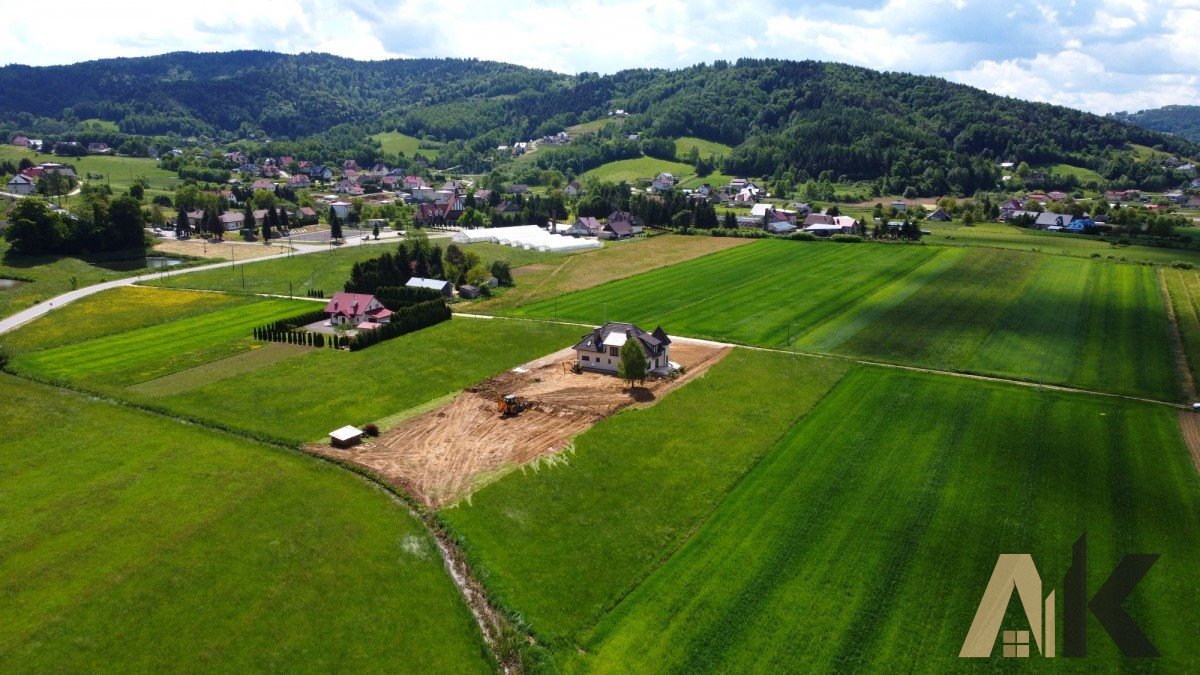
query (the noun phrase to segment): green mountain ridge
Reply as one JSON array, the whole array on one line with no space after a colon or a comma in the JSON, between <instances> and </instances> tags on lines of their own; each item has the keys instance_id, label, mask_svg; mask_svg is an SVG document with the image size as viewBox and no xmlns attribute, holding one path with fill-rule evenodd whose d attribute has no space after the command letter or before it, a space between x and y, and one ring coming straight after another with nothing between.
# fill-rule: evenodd
<instances>
[{"instance_id":1,"label":"green mountain ridge","mask_svg":"<svg viewBox=\"0 0 1200 675\"><path fill-rule=\"evenodd\" d=\"M206 137L220 143L269 138L276 142L258 149L267 154L289 154L305 150L287 142L318 139L325 151L371 161L383 155L367 138L375 132L393 130L455 145L438 153L439 166L483 166L497 146L552 133L623 109L631 113L621 128L537 154L534 165L573 176L610 161L655 153L653 140L689 136L722 143L734 148L715 168L728 174L785 177L789 180L883 180L888 190L901 191L910 186L928 194L998 188L1001 160L1042 165L1063 163L1095 170L1107 179L1142 185L1155 168L1130 168L1122 154L1134 143L1188 156L1200 156L1200 147L1184 139L1068 108L1004 97L942 79L823 62L744 59L672 70L634 69L607 75L584 73L572 76L495 62L458 59L406 59L364 62L322 54L289 55L257 51L199 54L186 52L48 67L7 66L0 69L0 133L76 136L80 120L99 119L117 123L121 135ZM1167 186L1176 178L1163 175L1152 181ZM635 132L642 140L630 143L624 136Z\"/></svg>"},{"instance_id":2,"label":"green mountain ridge","mask_svg":"<svg viewBox=\"0 0 1200 675\"><path fill-rule=\"evenodd\" d=\"M1144 110L1134 113L1123 112L1113 113L1111 117L1120 121L1139 126L1154 131L1171 134L1178 136L1195 143L1200 143L1200 106L1194 105L1170 105L1159 108Z\"/></svg>"}]
</instances>

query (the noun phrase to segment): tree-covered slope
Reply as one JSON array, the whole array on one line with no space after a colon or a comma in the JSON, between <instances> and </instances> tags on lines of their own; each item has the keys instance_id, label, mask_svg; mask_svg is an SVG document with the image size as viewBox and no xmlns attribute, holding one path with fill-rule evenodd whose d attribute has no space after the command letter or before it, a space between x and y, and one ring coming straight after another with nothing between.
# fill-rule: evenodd
<instances>
[{"instance_id":1,"label":"tree-covered slope","mask_svg":"<svg viewBox=\"0 0 1200 675\"><path fill-rule=\"evenodd\" d=\"M1145 110L1134 113L1120 112L1112 114L1115 119L1142 127L1149 130L1177 135L1193 142L1200 143L1200 106L1192 105L1170 105L1161 108Z\"/></svg>"},{"instance_id":2,"label":"tree-covered slope","mask_svg":"<svg viewBox=\"0 0 1200 675\"><path fill-rule=\"evenodd\" d=\"M998 161L1082 165L1114 180L1121 174L1117 155L1134 143L1190 156L1200 155L1200 148L1187 140L1072 109L1002 97L941 79L822 62L742 59L674 70L634 69L603 76L591 72L570 76L494 62L448 59L393 60L362 62L319 54L288 55L246 51L214 54L177 53L142 58L105 60L55 67L8 66L0 69L0 133L37 132L66 135L65 121L97 118L115 122L124 134L210 135L220 141L267 136L273 139L321 136L348 150L377 131L392 130L454 144L438 154L443 165L484 166L497 145L547 134L624 109L631 113L617 135L615 129L537 156L536 166L576 175L607 161L655 153L647 142L657 138L671 160L675 154L671 139L689 136L734 146L715 168L736 175L813 177L826 172L829 178L884 179L886 190L901 191L912 185L922 193L971 192L998 186ZM639 132L643 141L630 147L623 135Z\"/></svg>"}]
</instances>

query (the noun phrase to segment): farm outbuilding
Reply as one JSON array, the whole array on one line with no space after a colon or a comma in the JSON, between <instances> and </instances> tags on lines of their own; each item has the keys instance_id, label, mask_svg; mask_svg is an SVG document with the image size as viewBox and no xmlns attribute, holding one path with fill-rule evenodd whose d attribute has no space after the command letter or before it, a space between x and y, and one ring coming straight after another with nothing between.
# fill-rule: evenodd
<instances>
[{"instance_id":1,"label":"farm outbuilding","mask_svg":"<svg viewBox=\"0 0 1200 675\"><path fill-rule=\"evenodd\" d=\"M332 446L343 449L351 447L360 443L363 435L363 431L351 425L347 425L329 433Z\"/></svg>"},{"instance_id":2,"label":"farm outbuilding","mask_svg":"<svg viewBox=\"0 0 1200 675\"><path fill-rule=\"evenodd\" d=\"M453 285L448 281L444 280L416 277L411 277L406 284L407 287L419 288L423 288L440 291L446 297L453 297Z\"/></svg>"}]
</instances>

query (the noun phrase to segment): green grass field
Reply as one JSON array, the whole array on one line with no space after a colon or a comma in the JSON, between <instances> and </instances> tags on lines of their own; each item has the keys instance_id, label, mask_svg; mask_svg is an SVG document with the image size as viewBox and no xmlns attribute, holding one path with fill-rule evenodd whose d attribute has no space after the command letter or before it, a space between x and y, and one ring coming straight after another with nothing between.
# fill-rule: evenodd
<instances>
[{"instance_id":1,"label":"green grass field","mask_svg":"<svg viewBox=\"0 0 1200 675\"><path fill-rule=\"evenodd\" d=\"M1191 585L1200 549L1200 483L1183 445L1173 411L1167 407L863 367L850 374L755 467L688 542L589 633L580 650L570 652L575 668L606 672L905 670L942 671L964 668L957 654L999 553L1030 552L1049 588L1059 587L1077 537L1087 532L1089 598L1124 553L1158 553L1162 556L1126 604L1163 655L1154 667L1189 672L1200 666L1193 638ZM1093 668L1118 664L1116 648L1092 622L1087 661ZM1008 629L1026 627L1010 610ZM995 659L982 667L1006 666Z\"/></svg>"},{"instance_id":2,"label":"green grass field","mask_svg":"<svg viewBox=\"0 0 1200 675\"><path fill-rule=\"evenodd\" d=\"M198 372L194 386L151 399L158 406L254 433L263 433L295 444L321 440L328 431L347 424L361 424L380 420L454 392L493 375L575 343L581 331L576 327L524 322L459 318L355 352L320 349L273 364L246 363L247 369L213 381L207 369ZM123 395L135 397L137 392L127 392Z\"/></svg>"},{"instance_id":3,"label":"green grass field","mask_svg":"<svg viewBox=\"0 0 1200 675\"><path fill-rule=\"evenodd\" d=\"M949 253L941 248L895 246L862 246L768 240L762 241L516 309L518 315L598 322L605 318L649 325L662 324L670 333L775 347L787 347L789 335L799 336L850 310L861 300L879 288L901 278L935 256Z\"/></svg>"},{"instance_id":4,"label":"green grass field","mask_svg":"<svg viewBox=\"0 0 1200 675\"><path fill-rule=\"evenodd\" d=\"M320 306L309 302L281 299L261 299L256 301L224 308L189 317L108 335L85 341L18 355L11 364L18 372L56 380L61 380L96 389L111 391L257 348L263 345L251 337L254 327L279 319L304 313ZM92 310L81 307L80 312Z\"/></svg>"},{"instance_id":5,"label":"green grass field","mask_svg":"<svg viewBox=\"0 0 1200 675\"><path fill-rule=\"evenodd\" d=\"M1200 382L1200 273L1191 270L1169 269L1163 268L1159 273L1168 293L1175 314L1176 322L1187 360L1194 382Z\"/></svg>"},{"instance_id":6,"label":"green grass field","mask_svg":"<svg viewBox=\"0 0 1200 675\"><path fill-rule=\"evenodd\" d=\"M832 387L848 366L837 361L736 350L706 373L647 409L628 410L603 421L576 439L574 452L553 465L529 468L504 478L474 494L471 502L441 512L441 518L464 539L470 557L500 603L527 619L540 639L564 649L675 549L782 434Z\"/></svg>"},{"instance_id":7,"label":"green grass field","mask_svg":"<svg viewBox=\"0 0 1200 675\"><path fill-rule=\"evenodd\" d=\"M436 158L438 150L418 147L421 139L398 132L384 132L373 135L373 139L380 141L383 152L391 154L403 154L411 159L415 154L419 153L431 159Z\"/></svg>"},{"instance_id":8,"label":"green grass field","mask_svg":"<svg viewBox=\"0 0 1200 675\"><path fill-rule=\"evenodd\" d=\"M1166 313L1154 268L1032 255L1009 251L980 249L968 251L956 265L945 270L836 349L839 353L948 370L971 372L1177 401L1181 395L1169 346Z\"/></svg>"},{"instance_id":9,"label":"green grass field","mask_svg":"<svg viewBox=\"0 0 1200 675\"><path fill-rule=\"evenodd\" d=\"M1116 246L1097 237L1026 229L999 223L984 223L968 227L958 223L923 222L922 227L932 233L924 239L927 243L938 245L1001 248L1038 252L1053 255L1090 258L1094 254L1105 260L1155 263L1169 265L1176 261L1186 261L1200 265L1200 250L1162 248L1149 245L1149 240L1132 239L1132 245Z\"/></svg>"},{"instance_id":10,"label":"green grass field","mask_svg":"<svg viewBox=\"0 0 1200 675\"><path fill-rule=\"evenodd\" d=\"M384 252L395 252L396 246L387 244L335 248L330 252L319 252L259 262L251 262L147 282L144 285L219 291L305 296L309 290L325 291L326 298L343 289L354 263L381 256ZM465 250L476 251L489 266L493 260L506 260L514 267L539 262L561 259L564 254L532 251L489 243L465 245ZM432 241L444 249L452 242L443 237Z\"/></svg>"},{"instance_id":11,"label":"green grass field","mask_svg":"<svg viewBox=\"0 0 1200 675\"><path fill-rule=\"evenodd\" d=\"M956 371L971 372L1175 401L1182 397L1169 348L1166 314L1154 268L1031 254L1008 250L784 242L771 239L510 310L517 315L598 323L606 319L664 326L669 333L778 348L794 344L800 349Z\"/></svg>"},{"instance_id":12,"label":"green grass field","mask_svg":"<svg viewBox=\"0 0 1200 675\"><path fill-rule=\"evenodd\" d=\"M125 192L139 177L148 180L150 192L172 192L180 181L174 172L159 168L157 160L146 158L120 157L108 155L91 155L77 158L71 157L62 157L48 153L39 153L26 149L5 144L0 146L0 160L10 159L15 162L27 157L36 164L44 162L52 162L74 165L81 179L88 181L111 185L114 192ZM102 174L102 178L87 179L87 174Z\"/></svg>"},{"instance_id":13,"label":"green grass field","mask_svg":"<svg viewBox=\"0 0 1200 675\"><path fill-rule=\"evenodd\" d=\"M574 136L582 134L594 133L611 124L620 125L624 122L624 118L603 118L572 126L565 129L570 135Z\"/></svg>"},{"instance_id":14,"label":"green grass field","mask_svg":"<svg viewBox=\"0 0 1200 675\"><path fill-rule=\"evenodd\" d=\"M224 671L419 670L430 672L489 672L480 631L443 568L434 540L403 507L344 471L317 460L0 374L0 428L22 431L0 437L0 567L0 672Z\"/></svg>"},{"instance_id":15,"label":"green grass field","mask_svg":"<svg viewBox=\"0 0 1200 675\"><path fill-rule=\"evenodd\" d=\"M252 302L249 298L216 293L191 292L131 286L108 290L59 308L22 326L20 330L2 338L5 345L15 352L21 352L45 349L119 333Z\"/></svg>"},{"instance_id":16,"label":"green grass field","mask_svg":"<svg viewBox=\"0 0 1200 675\"><path fill-rule=\"evenodd\" d=\"M1069 164L1061 163L1037 166L1036 168L1052 173L1067 176L1075 176L1081 183L1089 181L1104 182L1104 178L1094 170Z\"/></svg>"},{"instance_id":17,"label":"green grass field","mask_svg":"<svg viewBox=\"0 0 1200 675\"><path fill-rule=\"evenodd\" d=\"M732 151L732 147L718 142L710 141L694 137L682 137L675 140L676 152L677 157L680 162L687 163L687 158L692 148L696 148L701 158L707 159L711 156L722 158L729 155Z\"/></svg>"},{"instance_id":18,"label":"green grass field","mask_svg":"<svg viewBox=\"0 0 1200 675\"><path fill-rule=\"evenodd\" d=\"M580 176L581 180L596 180L610 182L618 182L623 181L634 183L640 180L653 180L659 173L666 172L674 174L676 178L681 180L692 177L695 173L692 167L686 164L644 156L639 158L622 160L607 163L586 172Z\"/></svg>"},{"instance_id":19,"label":"green grass field","mask_svg":"<svg viewBox=\"0 0 1200 675\"><path fill-rule=\"evenodd\" d=\"M21 255L12 252L9 243L0 236L0 277L34 280L22 283L11 289L0 289L0 317L11 315L65 292L73 290L71 281L73 277L77 288L136 274L140 271L114 271L95 266L79 258L49 255Z\"/></svg>"}]
</instances>

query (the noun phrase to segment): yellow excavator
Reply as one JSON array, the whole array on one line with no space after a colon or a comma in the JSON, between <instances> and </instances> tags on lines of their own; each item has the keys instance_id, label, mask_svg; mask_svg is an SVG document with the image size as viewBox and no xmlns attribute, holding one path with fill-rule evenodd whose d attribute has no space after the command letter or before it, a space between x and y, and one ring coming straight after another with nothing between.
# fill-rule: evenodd
<instances>
[{"instance_id":1,"label":"yellow excavator","mask_svg":"<svg viewBox=\"0 0 1200 675\"><path fill-rule=\"evenodd\" d=\"M497 406L498 412L502 418L512 417L517 415L531 407L531 402L527 400L512 394L509 394L497 399Z\"/></svg>"}]
</instances>

